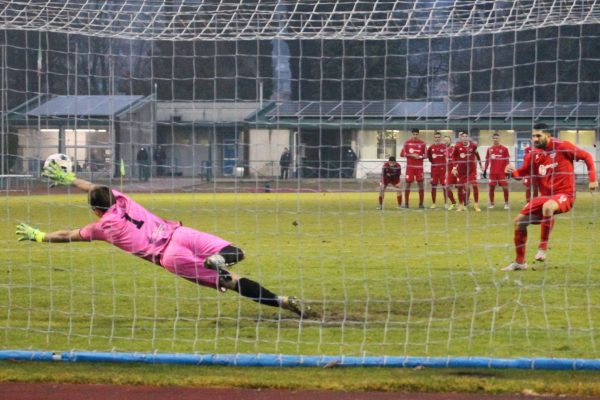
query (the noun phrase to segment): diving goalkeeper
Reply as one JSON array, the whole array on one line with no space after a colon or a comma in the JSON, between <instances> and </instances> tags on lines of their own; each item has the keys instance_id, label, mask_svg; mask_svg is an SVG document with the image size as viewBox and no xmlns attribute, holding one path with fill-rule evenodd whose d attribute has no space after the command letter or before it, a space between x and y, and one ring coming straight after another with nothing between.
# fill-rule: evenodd
<instances>
[{"instance_id":1,"label":"diving goalkeeper","mask_svg":"<svg viewBox=\"0 0 600 400\"><path fill-rule=\"evenodd\" d=\"M185 227L179 222L165 220L151 213L127 196L106 186L98 185L76 177L73 172L66 172L57 164L50 164L42 173L56 185L72 185L88 193L88 202L93 212L100 219L80 229L56 231L45 233L24 223L18 225L16 231L19 241L26 240L40 242L61 243L100 240L110 243L124 251L156 264L181 277L197 284L217 289L223 292L230 289L261 304L289 310L303 317L309 317L313 314L308 306L295 297L279 296L266 289L256 282L231 272L228 268L244 259L244 252L227 241L213 235Z\"/></svg>"}]
</instances>

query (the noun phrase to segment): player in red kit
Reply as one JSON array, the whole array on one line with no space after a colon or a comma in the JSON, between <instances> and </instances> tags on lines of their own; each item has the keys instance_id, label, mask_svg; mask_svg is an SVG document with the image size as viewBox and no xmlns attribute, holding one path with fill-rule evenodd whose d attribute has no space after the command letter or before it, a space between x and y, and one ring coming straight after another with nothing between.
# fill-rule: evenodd
<instances>
[{"instance_id":1,"label":"player in red kit","mask_svg":"<svg viewBox=\"0 0 600 400\"><path fill-rule=\"evenodd\" d=\"M506 167L509 163L510 156L508 148L500 144L500 138L498 133L492 134L493 145L488 148L486 155L485 165L483 171L484 179L486 176L486 172L490 167L489 180L489 201L490 203L488 208L492 209L495 207L494 198L495 186L499 185L503 188L504 202L504 209L506 210L510 209L509 204L509 189L505 171Z\"/></svg>"},{"instance_id":2,"label":"player in red kit","mask_svg":"<svg viewBox=\"0 0 600 400\"><path fill-rule=\"evenodd\" d=\"M383 210L384 206L384 198L385 190L388 185L392 185L397 192L397 204L400 208L402 204L401 167L394 156L391 156L385 164L383 165L381 178L380 182L379 205L378 209Z\"/></svg>"},{"instance_id":3,"label":"player in red kit","mask_svg":"<svg viewBox=\"0 0 600 400\"><path fill-rule=\"evenodd\" d=\"M515 220L514 240L516 253L515 261L503 269L503 271L525 270L528 266L525 262L525 253L527 238L527 225L532 224L541 224L541 235L539 247L534 259L538 261L546 261L549 236L554 224L554 215L568 212L573 206L575 199L574 161L584 161L588 169L589 191L595 191L598 186L596 171L593 157L589 153L566 141L561 141L553 138L546 124L535 124L532 133L532 143L534 148L525 158L523 163L519 169L509 164L506 168L506 172L517 178L531 175L534 171L538 172L540 196L532 199L524 207Z\"/></svg>"},{"instance_id":4,"label":"player in red kit","mask_svg":"<svg viewBox=\"0 0 600 400\"><path fill-rule=\"evenodd\" d=\"M427 158L431 164L431 192L432 204L430 208L435 209L436 207L437 187L441 185L445 204L447 201L446 188L447 148L446 144L442 143L442 138L440 132L434 132L434 142L427 150Z\"/></svg>"},{"instance_id":5,"label":"player in red kit","mask_svg":"<svg viewBox=\"0 0 600 400\"><path fill-rule=\"evenodd\" d=\"M532 171L532 174L529 176L523 176L523 183L525 186L525 192L526 202L530 201L532 197L537 197L539 193L539 186L538 182L537 171ZM525 157L532 151L532 147L529 146L524 149L524 153Z\"/></svg>"},{"instance_id":6,"label":"player in red kit","mask_svg":"<svg viewBox=\"0 0 600 400\"><path fill-rule=\"evenodd\" d=\"M446 147L446 181L445 180L446 188L446 193L447 197L451 204L446 208L450 211L456 209L456 201L453 195L452 188L457 183L456 176L452 172L454 165L452 158L453 158L454 146L456 145L452 142L452 138L446 134L443 139L444 143Z\"/></svg>"},{"instance_id":7,"label":"player in red kit","mask_svg":"<svg viewBox=\"0 0 600 400\"><path fill-rule=\"evenodd\" d=\"M463 130L459 132L459 141L454 147L452 160L454 164L452 172L457 178L457 184L459 199L459 205L457 211L463 211L468 203L470 195L470 185L473 189L474 207L475 211L481 211L478 205L479 193L477 179L477 164L483 170L481 159L477 150L477 143L470 141L467 131Z\"/></svg>"},{"instance_id":8,"label":"player in red kit","mask_svg":"<svg viewBox=\"0 0 600 400\"><path fill-rule=\"evenodd\" d=\"M424 208L424 184L423 161L426 155L426 143L419 138L419 129L411 129L412 138L406 141L401 151L400 156L406 158L407 162L406 172L405 203L405 208L409 208L409 203L410 187L412 182L416 181L419 188L419 208Z\"/></svg>"}]
</instances>

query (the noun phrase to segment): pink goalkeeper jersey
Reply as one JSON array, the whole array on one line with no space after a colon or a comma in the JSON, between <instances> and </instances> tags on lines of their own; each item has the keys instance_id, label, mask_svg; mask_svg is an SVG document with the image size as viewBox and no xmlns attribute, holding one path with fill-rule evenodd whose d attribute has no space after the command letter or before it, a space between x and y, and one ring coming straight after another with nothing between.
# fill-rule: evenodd
<instances>
[{"instance_id":1,"label":"pink goalkeeper jersey","mask_svg":"<svg viewBox=\"0 0 600 400\"><path fill-rule=\"evenodd\" d=\"M160 265L161 257L175 230L181 226L180 222L164 220L154 215L125 195L112 189L116 202L99 220L84 227L80 231L81 236L85 241L102 240L112 244L125 251Z\"/></svg>"}]
</instances>

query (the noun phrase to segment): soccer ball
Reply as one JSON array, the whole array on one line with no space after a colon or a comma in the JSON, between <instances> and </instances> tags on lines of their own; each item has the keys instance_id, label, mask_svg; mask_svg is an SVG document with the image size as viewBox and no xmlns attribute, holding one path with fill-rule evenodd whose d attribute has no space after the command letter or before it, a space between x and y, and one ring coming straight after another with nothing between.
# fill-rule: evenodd
<instances>
[{"instance_id":1,"label":"soccer ball","mask_svg":"<svg viewBox=\"0 0 600 400\"><path fill-rule=\"evenodd\" d=\"M69 156L65 154L61 153L55 153L57 154L52 154L45 160L44 164L44 168L45 168L54 163L59 165L65 172L73 172L73 163Z\"/></svg>"}]
</instances>

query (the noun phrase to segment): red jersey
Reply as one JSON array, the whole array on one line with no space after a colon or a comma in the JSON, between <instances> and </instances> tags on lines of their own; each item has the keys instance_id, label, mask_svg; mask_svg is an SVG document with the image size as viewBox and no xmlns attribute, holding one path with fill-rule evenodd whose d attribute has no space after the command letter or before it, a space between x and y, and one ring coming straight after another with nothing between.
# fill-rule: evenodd
<instances>
[{"instance_id":1,"label":"red jersey","mask_svg":"<svg viewBox=\"0 0 600 400\"><path fill-rule=\"evenodd\" d=\"M416 138L412 138L406 141L400 153L400 157L406 157L407 161L407 170L412 169L423 169L423 160L426 154L426 150L427 148L426 144L423 140ZM415 158L408 155L416 155L421 158Z\"/></svg>"},{"instance_id":2,"label":"red jersey","mask_svg":"<svg viewBox=\"0 0 600 400\"><path fill-rule=\"evenodd\" d=\"M385 162L382 169L382 179L381 179L383 183L390 183L399 182L401 174L401 165L397 162L392 166L389 162Z\"/></svg>"},{"instance_id":3,"label":"red jersey","mask_svg":"<svg viewBox=\"0 0 600 400\"><path fill-rule=\"evenodd\" d=\"M452 158L454 165L457 169L459 176L472 176L476 174L477 168L477 161L481 159L477 151L477 144L471 141L465 145L462 141L455 144Z\"/></svg>"},{"instance_id":4,"label":"red jersey","mask_svg":"<svg viewBox=\"0 0 600 400\"><path fill-rule=\"evenodd\" d=\"M447 146L446 151L447 169L450 170L453 168L454 164L453 160L453 156L454 152L455 144L454 144Z\"/></svg>"},{"instance_id":5,"label":"red jersey","mask_svg":"<svg viewBox=\"0 0 600 400\"><path fill-rule=\"evenodd\" d=\"M533 151L533 147L531 146L529 146L524 149L524 157L523 162L521 166L525 164L525 159L527 159L527 155L531 153ZM533 170L529 169L532 171L531 176L532 178L536 178L537 174L537 170L534 168ZM531 163L531 159L529 159L530 161ZM533 167L533 165L530 166ZM524 176L523 176L524 178L526 177Z\"/></svg>"},{"instance_id":6,"label":"red jersey","mask_svg":"<svg viewBox=\"0 0 600 400\"><path fill-rule=\"evenodd\" d=\"M565 194L573 197L575 192L574 161L584 160L588 170L588 176L589 182L593 182L597 181L595 165L591 154L581 149L569 142L549 138L545 148L534 148L525 156L524 161L520 168L516 170L512 173L513 177L525 177L534 174L536 170L539 181L539 188L541 195L548 196L559 194Z\"/></svg>"},{"instance_id":7,"label":"red jersey","mask_svg":"<svg viewBox=\"0 0 600 400\"><path fill-rule=\"evenodd\" d=\"M484 170L485 172L490 166L490 175L504 175L505 172L505 168L509 163L510 156L508 148L502 145L496 145L488 148L486 155Z\"/></svg>"},{"instance_id":8,"label":"red jersey","mask_svg":"<svg viewBox=\"0 0 600 400\"><path fill-rule=\"evenodd\" d=\"M447 146L443 143L437 143L431 145L427 150L427 158L431 163L432 168L446 168L447 160Z\"/></svg>"}]
</instances>

